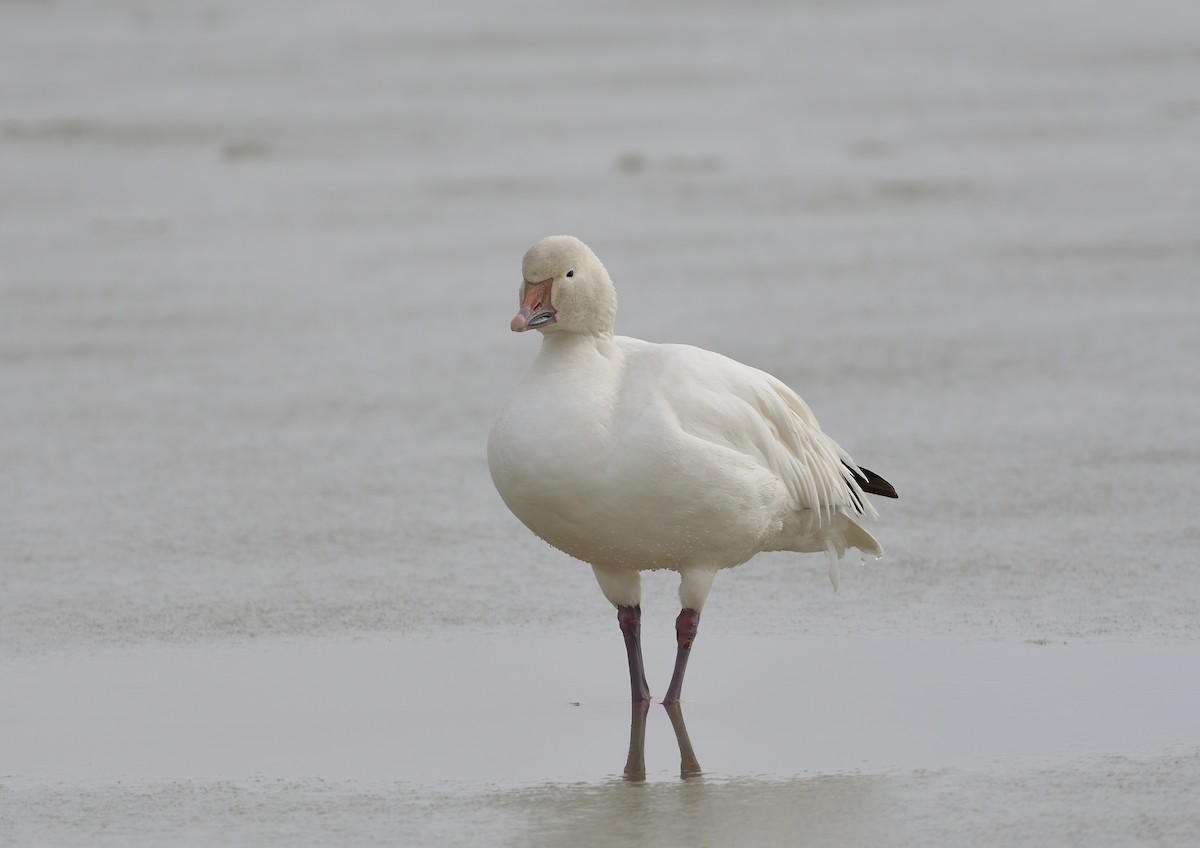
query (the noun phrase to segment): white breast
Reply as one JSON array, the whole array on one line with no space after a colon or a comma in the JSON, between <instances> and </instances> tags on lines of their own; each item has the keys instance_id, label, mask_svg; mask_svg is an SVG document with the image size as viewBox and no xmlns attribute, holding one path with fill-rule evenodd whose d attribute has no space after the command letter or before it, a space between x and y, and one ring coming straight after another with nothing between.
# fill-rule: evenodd
<instances>
[{"instance_id":1,"label":"white breast","mask_svg":"<svg viewBox=\"0 0 1200 848\"><path fill-rule=\"evenodd\" d=\"M764 549L822 550L822 531L843 531L851 498L841 467L842 451L803 417L811 415L795 395L792 409L767 375L705 350L618 338L606 340L572 338L547 344L494 424L489 442L489 465L498 491L518 519L550 544L594 565L640 569L735 566Z\"/></svg>"}]
</instances>

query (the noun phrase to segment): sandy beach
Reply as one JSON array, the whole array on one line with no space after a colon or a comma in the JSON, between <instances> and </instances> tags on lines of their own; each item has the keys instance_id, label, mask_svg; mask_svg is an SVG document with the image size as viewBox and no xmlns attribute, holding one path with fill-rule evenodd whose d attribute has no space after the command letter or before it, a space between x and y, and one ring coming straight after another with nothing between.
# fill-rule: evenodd
<instances>
[{"instance_id":1,"label":"sandy beach","mask_svg":"<svg viewBox=\"0 0 1200 848\"><path fill-rule=\"evenodd\" d=\"M0 846L435 845L1194 845L1200 833L1200 531L1188 497L1200 467L1200 200L1200 13L1193 4L965 3L554 5L505 1L462 5L246 3L7 3L0 10ZM538 345L509 331L524 250L542 235L578 234L601 255L620 293L619 333L710 348L777 375L803 395L834 438L901 491L872 529L888 551L881 561L846 560L834 593L821 556L771 554L717 576L679 713L631 711L620 632L588 569L533 538L506 510L489 480L485 452L488 425ZM645 579L643 636L652 691L661 696L674 656L675 578L656 572Z\"/></svg>"}]
</instances>

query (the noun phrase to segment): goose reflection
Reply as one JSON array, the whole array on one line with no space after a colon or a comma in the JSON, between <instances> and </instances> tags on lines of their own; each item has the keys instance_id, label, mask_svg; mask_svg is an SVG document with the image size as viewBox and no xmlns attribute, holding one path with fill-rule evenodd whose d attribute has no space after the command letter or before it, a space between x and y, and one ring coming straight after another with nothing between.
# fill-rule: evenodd
<instances>
[{"instance_id":1,"label":"goose reflection","mask_svg":"<svg viewBox=\"0 0 1200 848\"><path fill-rule=\"evenodd\" d=\"M646 724L650 705L650 701L633 701L631 713L629 749L623 775L626 780L632 782L643 782L646 776L645 753ZM668 716L674 732L680 753L680 775L683 780L698 778L703 773L689 738L680 703L662 704Z\"/></svg>"}]
</instances>

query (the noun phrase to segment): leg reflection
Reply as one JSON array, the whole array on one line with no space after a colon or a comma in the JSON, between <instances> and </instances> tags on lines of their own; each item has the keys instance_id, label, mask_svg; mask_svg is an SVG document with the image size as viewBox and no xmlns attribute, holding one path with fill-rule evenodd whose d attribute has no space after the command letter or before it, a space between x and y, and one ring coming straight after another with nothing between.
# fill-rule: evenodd
<instances>
[{"instance_id":1,"label":"leg reflection","mask_svg":"<svg viewBox=\"0 0 1200 848\"><path fill-rule=\"evenodd\" d=\"M628 755L623 774L625 780L632 782L644 782L646 777L645 748L646 730L649 702L636 700L632 704ZM701 777L702 771L688 735L681 708L678 703L663 705L673 728L680 754L680 777L685 780Z\"/></svg>"},{"instance_id":2,"label":"leg reflection","mask_svg":"<svg viewBox=\"0 0 1200 848\"><path fill-rule=\"evenodd\" d=\"M702 772L688 735L680 704L676 702L663 705L670 719L676 738L680 753L681 763L680 770L681 778L685 780L701 776Z\"/></svg>"},{"instance_id":3,"label":"leg reflection","mask_svg":"<svg viewBox=\"0 0 1200 848\"><path fill-rule=\"evenodd\" d=\"M629 748L624 773L624 777L627 781L640 782L645 780L646 772L644 755L646 722L650 704L648 700L633 700L632 705Z\"/></svg>"}]
</instances>

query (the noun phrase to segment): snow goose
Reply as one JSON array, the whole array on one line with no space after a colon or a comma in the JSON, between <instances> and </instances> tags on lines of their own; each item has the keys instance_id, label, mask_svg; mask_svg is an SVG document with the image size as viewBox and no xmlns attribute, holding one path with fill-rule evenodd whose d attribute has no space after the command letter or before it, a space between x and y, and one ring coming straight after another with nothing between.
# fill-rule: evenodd
<instances>
[{"instance_id":1,"label":"snow goose","mask_svg":"<svg viewBox=\"0 0 1200 848\"><path fill-rule=\"evenodd\" d=\"M650 700L640 645L640 571L669 568L680 574L681 611L676 622L677 660L663 703L677 703L700 615L717 571L742 564L761 551L826 552L834 589L838 583L837 563L849 546L878 557L881 546L856 520L877 515L866 493L897 497L890 483L859 465L820 428L812 412L798 395L769 374L700 348L615 336L616 293L607 271L589 247L573 236L550 236L531 247L523 258L519 311L510 323L513 332L536 330L543 335L540 352L497 417L489 434L488 459L493 482L507 506L533 533L560 550L591 565L603 594L616 608L627 651L633 701Z\"/></svg>"}]
</instances>

